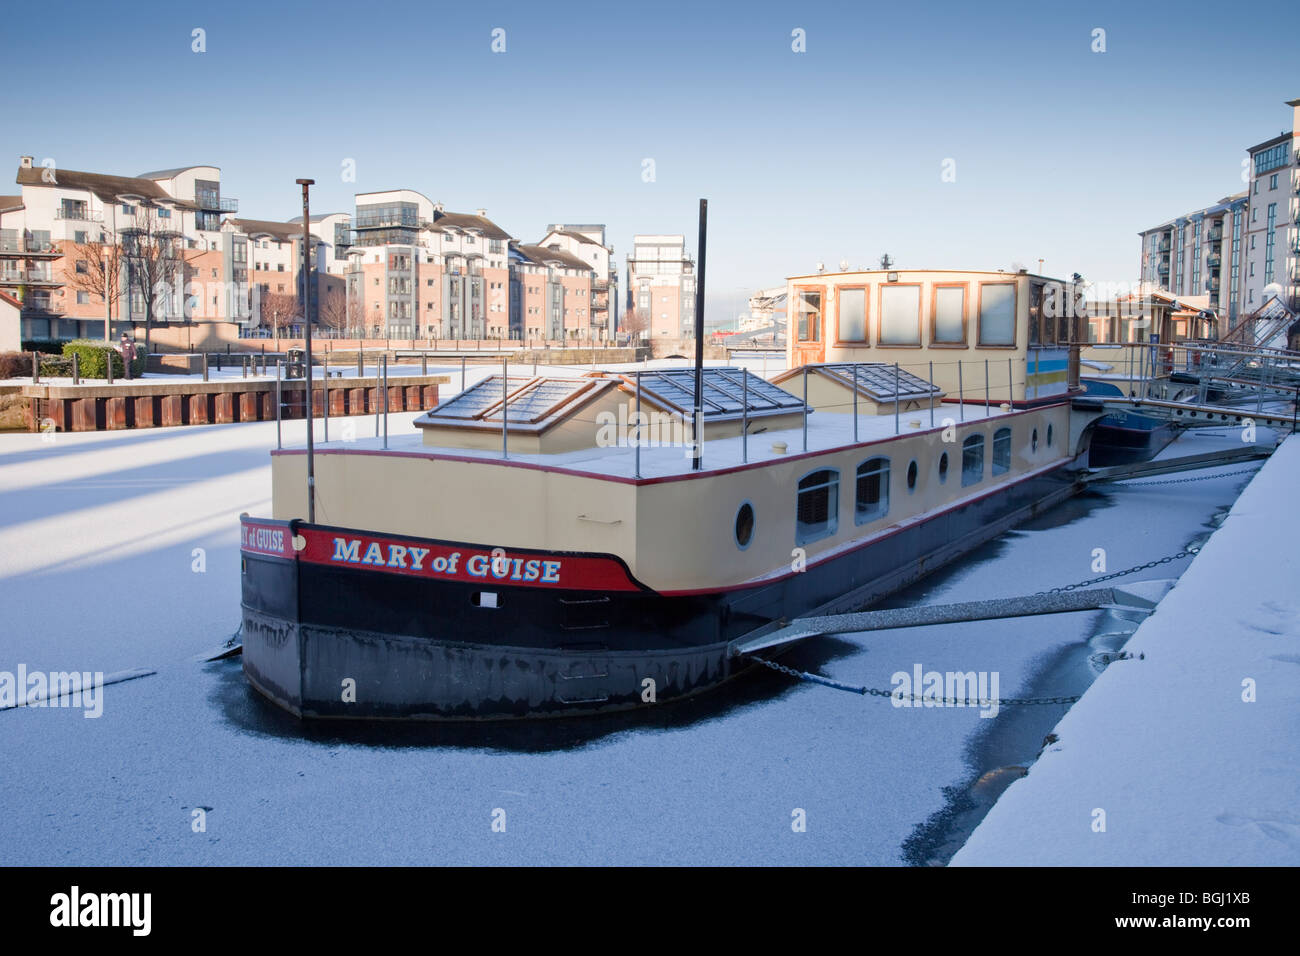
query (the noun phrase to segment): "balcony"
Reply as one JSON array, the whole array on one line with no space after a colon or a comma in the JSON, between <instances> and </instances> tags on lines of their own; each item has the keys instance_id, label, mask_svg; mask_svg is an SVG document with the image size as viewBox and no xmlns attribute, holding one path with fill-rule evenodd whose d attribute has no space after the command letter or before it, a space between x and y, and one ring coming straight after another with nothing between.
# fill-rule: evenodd
<instances>
[{"instance_id":1,"label":"balcony","mask_svg":"<svg viewBox=\"0 0 1300 956\"><path fill-rule=\"evenodd\" d=\"M93 211L83 208L72 207L74 208L62 207L55 210L55 220L67 221L100 223L104 221L102 211Z\"/></svg>"},{"instance_id":2,"label":"balcony","mask_svg":"<svg viewBox=\"0 0 1300 956\"><path fill-rule=\"evenodd\" d=\"M1212 242L1217 242L1222 240L1222 227L1216 225L1206 232L1206 238Z\"/></svg>"},{"instance_id":3,"label":"balcony","mask_svg":"<svg viewBox=\"0 0 1300 956\"><path fill-rule=\"evenodd\" d=\"M45 270L33 269L1 269L0 274L0 285L13 286L24 285L54 287L62 285L51 273Z\"/></svg>"},{"instance_id":4,"label":"balcony","mask_svg":"<svg viewBox=\"0 0 1300 956\"><path fill-rule=\"evenodd\" d=\"M1171 241L1166 239L1160 242L1156 251L1160 253L1168 253L1171 249Z\"/></svg>"},{"instance_id":5,"label":"balcony","mask_svg":"<svg viewBox=\"0 0 1300 956\"><path fill-rule=\"evenodd\" d=\"M218 206L219 211L225 213L238 213L239 201L233 198L220 198Z\"/></svg>"},{"instance_id":6,"label":"balcony","mask_svg":"<svg viewBox=\"0 0 1300 956\"><path fill-rule=\"evenodd\" d=\"M1211 253L1207 258L1207 265L1212 269L1217 269L1221 263L1221 255L1217 253Z\"/></svg>"},{"instance_id":7,"label":"balcony","mask_svg":"<svg viewBox=\"0 0 1300 956\"><path fill-rule=\"evenodd\" d=\"M10 239L0 239L0 258L22 258L43 257L56 258L61 255L52 241L38 241L27 238L14 238Z\"/></svg>"}]
</instances>

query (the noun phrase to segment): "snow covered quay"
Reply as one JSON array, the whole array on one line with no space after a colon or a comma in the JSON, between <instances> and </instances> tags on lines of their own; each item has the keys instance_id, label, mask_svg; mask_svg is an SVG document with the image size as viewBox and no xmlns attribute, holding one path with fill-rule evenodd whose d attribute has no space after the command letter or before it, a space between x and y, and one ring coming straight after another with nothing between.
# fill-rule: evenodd
<instances>
[{"instance_id":1,"label":"snow covered quay","mask_svg":"<svg viewBox=\"0 0 1300 956\"><path fill-rule=\"evenodd\" d=\"M1009 787L951 862L955 865L1300 865L1300 748L1294 733L1300 713L1300 515L1292 496L1300 471L1300 438L1290 437L1256 475L1177 584L1125 646L1132 658L1113 662L1059 724L1027 776Z\"/></svg>"}]
</instances>

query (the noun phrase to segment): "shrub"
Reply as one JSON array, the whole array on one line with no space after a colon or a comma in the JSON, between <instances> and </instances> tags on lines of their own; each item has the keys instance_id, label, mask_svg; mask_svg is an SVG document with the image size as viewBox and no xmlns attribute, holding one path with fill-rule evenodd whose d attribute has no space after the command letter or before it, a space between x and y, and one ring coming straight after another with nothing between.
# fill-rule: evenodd
<instances>
[{"instance_id":1,"label":"shrub","mask_svg":"<svg viewBox=\"0 0 1300 956\"><path fill-rule=\"evenodd\" d=\"M72 358L61 356L43 356L40 363L40 369L42 377L72 377ZM30 363L28 363L28 374L30 374Z\"/></svg>"},{"instance_id":2,"label":"shrub","mask_svg":"<svg viewBox=\"0 0 1300 956\"><path fill-rule=\"evenodd\" d=\"M0 354L0 379L27 377L31 375L31 355L27 352L5 352Z\"/></svg>"},{"instance_id":3,"label":"shrub","mask_svg":"<svg viewBox=\"0 0 1300 956\"><path fill-rule=\"evenodd\" d=\"M75 354L78 358L80 376L87 378L107 378L107 362L111 360L114 379L125 376L125 369L121 354L116 348L101 341L87 340L74 340L63 344L63 356L70 360Z\"/></svg>"}]
</instances>

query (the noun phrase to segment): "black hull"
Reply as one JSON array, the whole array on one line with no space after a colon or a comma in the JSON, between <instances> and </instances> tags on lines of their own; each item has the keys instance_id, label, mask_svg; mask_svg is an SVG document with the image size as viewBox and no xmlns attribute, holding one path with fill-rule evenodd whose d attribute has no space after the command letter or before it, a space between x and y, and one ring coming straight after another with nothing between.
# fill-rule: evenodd
<instances>
[{"instance_id":1,"label":"black hull","mask_svg":"<svg viewBox=\"0 0 1300 956\"><path fill-rule=\"evenodd\" d=\"M303 718L497 719L586 713L654 705L715 687L749 664L733 650L737 641L793 617L865 606L915 581L1078 490L1064 465L1018 482L770 582L704 594L657 593L633 582L625 589L563 589L425 578L297 559L291 554L243 553L243 667L252 686L280 706ZM259 526L321 537L358 531L260 521ZM489 585L498 607L477 604ZM401 539L408 544L448 546L452 543ZM609 556L594 556L608 565L622 563Z\"/></svg>"}]
</instances>

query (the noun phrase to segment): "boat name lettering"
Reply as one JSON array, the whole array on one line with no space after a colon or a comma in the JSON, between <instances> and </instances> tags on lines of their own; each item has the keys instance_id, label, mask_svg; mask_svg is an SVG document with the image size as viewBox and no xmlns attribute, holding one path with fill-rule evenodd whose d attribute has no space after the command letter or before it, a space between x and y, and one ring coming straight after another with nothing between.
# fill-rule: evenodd
<instances>
[{"instance_id":1,"label":"boat name lettering","mask_svg":"<svg viewBox=\"0 0 1300 956\"><path fill-rule=\"evenodd\" d=\"M363 547L362 539L335 537L330 561L428 572L456 576L461 565L462 552L435 556L425 564L431 549L371 541ZM486 554L473 554L464 561L464 572L475 578L491 577L506 580L559 583L562 562L557 560L532 559Z\"/></svg>"},{"instance_id":2,"label":"boat name lettering","mask_svg":"<svg viewBox=\"0 0 1300 956\"><path fill-rule=\"evenodd\" d=\"M285 550L284 533L282 529L276 529L246 525L241 528L243 547L252 549L266 553L283 554Z\"/></svg>"}]
</instances>

